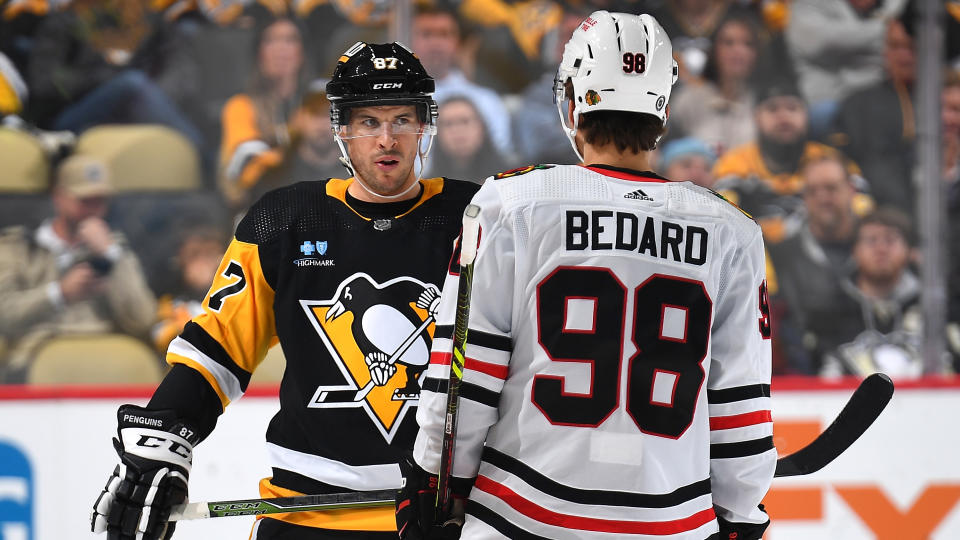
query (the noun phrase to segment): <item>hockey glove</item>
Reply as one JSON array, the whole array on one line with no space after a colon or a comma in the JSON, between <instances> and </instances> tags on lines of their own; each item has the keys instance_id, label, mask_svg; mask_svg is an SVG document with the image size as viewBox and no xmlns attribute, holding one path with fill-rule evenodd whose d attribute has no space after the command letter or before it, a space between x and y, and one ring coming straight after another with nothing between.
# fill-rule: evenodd
<instances>
[{"instance_id":1,"label":"hockey glove","mask_svg":"<svg viewBox=\"0 0 960 540\"><path fill-rule=\"evenodd\" d=\"M154 411L131 405L122 405L118 411L118 437L112 440L121 460L94 505L91 517L91 530L96 533L107 531L107 540L167 540L173 534L175 523L167 521L172 507L187 500L187 483L192 461L192 449L199 437L194 429L174 416L173 411Z\"/></svg>"},{"instance_id":2,"label":"hockey glove","mask_svg":"<svg viewBox=\"0 0 960 540\"><path fill-rule=\"evenodd\" d=\"M770 523L769 519L765 522L760 524L731 522L717 515L720 531L720 540L760 540ZM762 504L758 506L761 511L766 512Z\"/></svg>"},{"instance_id":3,"label":"hockey glove","mask_svg":"<svg viewBox=\"0 0 960 540\"><path fill-rule=\"evenodd\" d=\"M463 522L462 503L455 501L454 507L462 509L458 515L441 516L441 519L435 521L435 507L437 496L438 475L427 472L417 465L412 456L407 455L400 462L401 472L405 480L402 488L397 492L396 503L396 518L398 534L402 540L455 540L459 538ZM451 484L455 496L463 500L473 483L454 478Z\"/></svg>"}]
</instances>

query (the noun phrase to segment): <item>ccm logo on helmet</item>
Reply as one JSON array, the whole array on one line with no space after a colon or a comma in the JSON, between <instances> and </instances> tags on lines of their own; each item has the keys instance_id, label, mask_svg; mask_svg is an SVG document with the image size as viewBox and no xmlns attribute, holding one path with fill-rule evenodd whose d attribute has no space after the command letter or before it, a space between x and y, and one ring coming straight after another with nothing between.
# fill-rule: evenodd
<instances>
[{"instance_id":1,"label":"ccm logo on helmet","mask_svg":"<svg viewBox=\"0 0 960 540\"><path fill-rule=\"evenodd\" d=\"M400 89L403 87L403 83L399 82L391 82L389 83L376 83L372 85L372 90L385 89Z\"/></svg>"}]
</instances>

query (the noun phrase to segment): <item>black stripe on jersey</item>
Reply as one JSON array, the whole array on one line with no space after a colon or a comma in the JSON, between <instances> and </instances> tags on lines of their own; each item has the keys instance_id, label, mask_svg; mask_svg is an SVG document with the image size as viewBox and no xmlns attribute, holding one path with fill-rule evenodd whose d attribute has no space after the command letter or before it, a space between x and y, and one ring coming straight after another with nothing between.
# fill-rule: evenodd
<instances>
[{"instance_id":1,"label":"black stripe on jersey","mask_svg":"<svg viewBox=\"0 0 960 540\"><path fill-rule=\"evenodd\" d=\"M495 529L505 537L514 540L550 540L549 538L536 535L525 530L509 522L486 507L472 499L468 499L465 512L490 526Z\"/></svg>"},{"instance_id":2,"label":"black stripe on jersey","mask_svg":"<svg viewBox=\"0 0 960 540\"><path fill-rule=\"evenodd\" d=\"M733 443L721 443L711 444L710 449L710 459L717 459L744 457L763 453L774 448L773 437L769 436L764 438Z\"/></svg>"},{"instance_id":3,"label":"black stripe on jersey","mask_svg":"<svg viewBox=\"0 0 960 540\"><path fill-rule=\"evenodd\" d=\"M670 493L660 494L642 494L630 492L582 489L561 484L545 476L513 457L487 446L483 449L482 460L507 472L547 495L578 504L589 505L621 506L643 508L669 508L711 493L710 479L705 479L679 488Z\"/></svg>"},{"instance_id":4,"label":"black stripe on jersey","mask_svg":"<svg viewBox=\"0 0 960 540\"><path fill-rule=\"evenodd\" d=\"M221 344L212 337L199 325L193 321L189 321L185 325L180 337L191 343L195 347L219 364L228 370L238 379L242 391L246 391L251 375L237 365L231 358Z\"/></svg>"},{"instance_id":5,"label":"black stripe on jersey","mask_svg":"<svg viewBox=\"0 0 960 540\"><path fill-rule=\"evenodd\" d=\"M770 397L770 384L758 384L756 385L750 385L718 390L707 390L708 399L708 403L713 404L728 403L763 397Z\"/></svg>"},{"instance_id":6,"label":"black stripe on jersey","mask_svg":"<svg viewBox=\"0 0 960 540\"><path fill-rule=\"evenodd\" d=\"M481 331L469 329L467 336L467 344L473 344L487 348L508 352L512 351L512 342L511 338ZM452 339L453 333L453 325L436 325L434 335L435 339L443 338Z\"/></svg>"},{"instance_id":7,"label":"black stripe on jersey","mask_svg":"<svg viewBox=\"0 0 960 540\"><path fill-rule=\"evenodd\" d=\"M487 389L476 385L464 382L461 386L461 397L471 400L493 408L497 408L499 404L499 393ZM448 392L449 381L446 379L428 378L423 381L422 389L443 394Z\"/></svg>"}]
</instances>

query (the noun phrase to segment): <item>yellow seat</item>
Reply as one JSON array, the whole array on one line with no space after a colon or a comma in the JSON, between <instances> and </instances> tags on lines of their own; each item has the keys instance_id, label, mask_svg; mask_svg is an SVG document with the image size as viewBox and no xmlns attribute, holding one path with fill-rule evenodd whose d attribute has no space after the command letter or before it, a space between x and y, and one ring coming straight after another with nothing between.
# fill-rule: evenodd
<instances>
[{"instance_id":1,"label":"yellow seat","mask_svg":"<svg viewBox=\"0 0 960 540\"><path fill-rule=\"evenodd\" d=\"M45 192L49 185L50 163L40 143L34 136L18 130L0 127L0 185L0 191L4 194L21 193L25 194Z\"/></svg>"},{"instance_id":2,"label":"yellow seat","mask_svg":"<svg viewBox=\"0 0 960 540\"><path fill-rule=\"evenodd\" d=\"M78 139L75 152L98 157L110 166L112 184L120 192L161 192L195 190L202 187L199 153L186 138L176 131L165 126L148 124L128 125L101 125L85 131Z\"/></svg>"},{"instance_id":3,"label":"yellow seat","mask_svg":"<svg viewBox=\"0 0 960 540\"><path fill-rule=\"evenodd\" d=\"M271 385L280 383L284 374L286 363L284 355L279 343L269 349L264 359L251 376L250 385L263 384Z\"/></svg>"},{"instance_id":4,"label":"yellow seat","mask_svg":"<svg viewBox=\"0 0 960 540\"><path fill-rule=\"evenodd\" d=\"M120 334L95 334L89 335L59 336L48 341L36 354L28 370L26 383L38 385L95 384L158 384L165 372L157 355L150 347L134 338Z\"/></svg>"}]
</instances>

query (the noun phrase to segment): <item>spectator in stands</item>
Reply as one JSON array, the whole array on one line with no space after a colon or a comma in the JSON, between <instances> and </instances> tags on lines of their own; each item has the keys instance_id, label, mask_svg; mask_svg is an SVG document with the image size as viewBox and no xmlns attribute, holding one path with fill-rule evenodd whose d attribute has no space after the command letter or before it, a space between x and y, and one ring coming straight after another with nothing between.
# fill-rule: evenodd
<instances>
[{"instance_id":1,"label":"spectator in stands","mask_svg":"<svg viewBox=\"0 0 960 540\"><path fill-rule=\"evenodd\" d=\"M558 41L564 44L571 34L558 33L558 26L563 18L564 6L568 8L579 5L576 9L582 9L583 2L557 2L541 0L526 1L502 0L463 0L459 5L459 12L466 24L475 31L470 49L475 51L472 55L476 60L473 72L469 74L473 80L482 81L498 92L509 94L519 93L538 78L545 69L553 74L558 58L550 57L550 51L556 47ZM595 0L594 4L602 3Z\"/></svg>"},{"instance_id":2,"label":"spectator in stands","mask_svg":"<svg viewBox=\"0 0 960 540\"><path fill-rule=\"evenodd\" d=\"M910 215L914 215L915 189L911 182L914 160L914 143L916 136L916 122L912 97L916 71L916 56L913 41L901 22L894 20L887 26L884 52L886 76L882 81L852 94L841 104L831 141L863 167L865 177L869 181L872 193L879 205L893 206Z\"/></svg>"},{"instance_id":3,"label":"spectator in stands","mask_svg":"<svg viewBox=\"0 0 960 540\"><path fill-rule=\"evenodd\" d=\"M851 93L879 82L883 76L883 42L887 24L902 11L905 0L793 0L785 36L798 73L801 91L809 106L811 131L816 138L826 133L841 101Z\"/></svg>"},{"instance_id":4,"label":"spectator in stands","mask_svg":"<svg viewBox=\"0 0 960 540\"><path fill-rule=\"evenodd\" d=\"M841 293L841 283L853 268L852 254L858 218L854 210L855 188L844 159L838 152L830 152L806 161L799 170L803 181L803 197L805 217L800 227L781 242L767 243L768 253L776 272L780 296L786 307L786 311L778 322L777 338L785 353L790 373L816 374L820 367L814 363L812 352L802 345L805 341L810 342L812 338L803 339L809 325L831 320L836 299Z\"/></svg>"},{"instance_id":5,"label":"spectator in stands","mask_svg":"<svg viewBox=\"0 0 960 540\"><path fill-rule=\"evenodd\" d=\"M660 161L659 168L665 177L673 181L690 181L703 187L712 188L715 180L712 170L717 155L700 139L693 137L687 137L670 141L663 146L659 157Z\"/></svg>"},{"instance_id":6,"label":"spectator in stands","mask_svg":"<svg viewBox=\"0 0 960 540\"><path fill-rule=\"evenodd\" d=\"M80 132L95 125L106 123L154 123L166 125L180 131L199 148L203 148L203 140L198 130L181 112L163 91L141 71L127 66L131 52L147 32L147 22L136 17L146 15L131 7L137 2L74 0L68 8L51 13L41 24L33 41L27 76L31 95L28 118L41 128ZM117 37L112 34L119 29L129 35Z\"/></svg>"},{"instance_id":7,"label":"spectator in stands","mask_svg":"<svg viewBox=\"0 0 960 540\"><path fill-rule=\"evenodd\" d=\"M667 0L662 7L652 13L670 36L680 68L680 82L685 83L697 79L702 75L710 54L712 37L731 8L731 0Z\"/></svg>"},{"instance_id":8,"label":"spectator in stands","mask_svg":"<svg viewBox=\"0 0 960 540\"><path fill-rule=\"evenodd\" d=\"M853 254L856 269L842 284L842 294L836 299L832 317L810 325L814 333L817 349L824 352L821 374L827 376L848 374L862 376L879 370L895 377L917 377L923 373L922 344L922 314L919 303L921 288L920 281L908 267L910 259L910 222L906 215L895 209L882 208L862 218L856 232Z\"/></svg>"},{"instance_id":9,"label":"spectator in stands","mask_svg":"<svg viewBox=\"0 0 960 540\"><path fill-rule=\"evenodd\" d=\"M439 105L438 130L434 148L429 158L426 177L444 176L469 180L479 183L489 176L503 171L508 168L491 141L490 135L476 106L470 99L460 96L449 97Z\"/></svg>"},{"instance_id":10,"label":"spectator in stands","mask_svg":"<svg viewBox=\"0 0 960 540\"><path fill-rule=\"evenodd\" d=\"M555 71L546 70L523 90L519 97L520 102L513 114L512 128L513 138L519 161L526 164L550 163L561 164L573 164L579 161L563 131L556 128L559 121L554 92L554 83ZM587 4L578 7L566 6L556 35L569 37L580 24L595 8ZM548 52L552 65L559 65L567 38L555 40L553 50Z\"/></svg>"},{"instance_id":11,"label":"spectator in stands","mask_svg":"<svg viewBox=\"0 0 960 540\"><path fill-rule=\"evenodd\" d=\"M159 352L165 352L170 342L181 333L185 323L203 311L201 303L216 275L217 270L228 243L226 235L220 228L212 225L200 225L190 224L183 227L180 233L180 244L175 257L171 262L171 271L176 279L158 302L158 321L154 326L151 334L153 342Z\"/></svg>"},{"instance_id":12,"label":"spectator in stands","mask_svg":"<svg viewBox=\"0 0 960 540\"><path fill-rule=\"evenodd\" d=\"M753 141L755 136L753 114L754 97L751 85L759 52L760 38L759 22L748 12L738 11L727 17L719 26L713 37L701 84L691 83L683 86L671 101L671 115L669 120L670 136L694 136L704 141L719 155L730 148Z\"/></svg>"},{"instance_id":13,"label":"spectator in stands","mask_svg":"<svg viewBox=\"0 0 960 540\"><path fill-rule=\"evenodd\" d=\"M469 80L457 66L461 38L459 21L451 9L440 7L420 7L413 18L411 42L413 50L420 58L425 68L435 79L436 90L435 99L440 102L451 96L461 96L470 99L483 117L493 142L502 155L510 155L513 151L511 140L509 114L502 100L496 92L489 88Z\"/></svg>"},{"instance_id":14,"label":"spectator in stands","mask_svg":"<svg viewBox=\"0 0 960 540\"><path fill-rule=\"evenodd\" d=\"M284 154L282 163L278 167L268 170L252 190L252 198L258 198L269 190L296 182L341 177L348 173L340 161L340 152L331 135L330 104L325 91L326 79L318 79L308 86L302 103L296 112L290 126L291 143Z\"/></svg>"},{"instance_id":15,"label":"spectator in stands","mask_svg":"<svg viewBox=\"0 0 960 540\"><path fill-rule=\"evenodd\" d=\"M731 149L718 159L713 171L717 180L716 189L758 219L768 242L780 242L790 227L796 227L802 203L801 195L803 182L799 169L802 162L833 151L830 147L808 139L806 106L793 80L783 78L764 81L758 86L755 113L757 136L756 141ZM849 162L848 169L857 183L858 190L865 189L864 181L859 176L859 167ZM866 196L860 196L856 203L860 211L870 202Z\"/></svg>"},{"instance_id":16,"label":"spectator in stands","mask_svg":"<svg viewBox=\"0 0 960 540\"><path fill-rule=\"evenodd\" d=\"M299 0L291 2L294 12L303 25L306 49L309 59L307 64L313 72L325 75L332 73L335 68L337 56L330 53L331 49L335 51L345 50L355 42L377 43L390 41L390 26L395 2L383 0L352 0L348 1L336 0ZM281 2L285 0L259 0L274 2ZM421 2L408 2L415 5Z\"/></svg>"},{"instance_id":17,"label":"spectator in stands","mask_svg":"<svg viewBox=\"0 0 960 540\"><path fill-rule=\"evenodd\" d=\"M220 157L220 187L228 203L235 208L244 208L250 200L250 192L268 170L280 166L291 144L291 129L289 123L301 101L305 85L302 34L294 20L287 17L279 17L260 23L254 42L257 66L246 93L235 95L225 104L222 114L222 135Z\"/></svg>"},{"instance_id":18,"label":"spectator in stands","mask_svg":"<svg viewBox=\"0 0 960 540\"><path fill-rule=\"evenodd\" d=\"M146 337L156 315L156 300L148 287L138 260L126 245L122 235L112 230L104 220L112 190L106 165L91 157L75 155L66 159L59 167L53 193L54 216L34 230L17 227L5 230L0 239L0 332L12 345L4 366L7 383L22 380L31 358L47 338L60 334L79 333L123 332L138 337Z\"/></svg>"},{"instance_id":19,"label":"spectator in stands","mask_svg":"<svg viewBox=\"0 0 960 540\"><path fill-rule=\"evenodd\" d=\"M951 69L945 76L941 96L941 115L943 142L943 177L946 183L947 206L945 220L947 225L946 232L948 256L947 260L948 320L952 324L947 329L947 337L953 349L960 350L960 72ZM960 357L954 365L954 371L960 374Z\"/></svg>"},{"instance_id":20,"label":"spectator in stands","mask_svg":"<svg viewBox=\"0 0 960 540\"><path fill-rule=\"evenodd\" d=\"M23 109L29 93L26 83L15 66L3 52L0 52L0 118L9 115L19 114Z\"/></svg>"}]
</instances>

